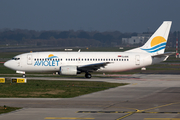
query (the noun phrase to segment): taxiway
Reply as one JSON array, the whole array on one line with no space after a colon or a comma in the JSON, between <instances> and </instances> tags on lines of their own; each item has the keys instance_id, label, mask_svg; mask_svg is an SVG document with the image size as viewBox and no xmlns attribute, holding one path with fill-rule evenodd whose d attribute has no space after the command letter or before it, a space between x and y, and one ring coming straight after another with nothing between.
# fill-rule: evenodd
<instances>
[{"instance_id":1,"label":"taxiway","mask_svg":"<svg viewBox=\"0 0 180 120\"><path fill-rule=\"evenodd\" d=\"M59 119L79 119L110 120L171 120L180 120L180 75L162 74L136 74L134 75L128 75L112 77L100 78L94 78L90 79L78 78L73 79L69 78L68 79L62 78L51 78L51 80L77 80L88 81L86 80L95 81L101 81L117 83L131 83L128 85L114 88L98 92L80 96L73 98L17 98L0 98L0 106L5 105L15 107L23 107L23 109L9 113L0 115L0 120L43 120L50 119L48 120ZM39 78L28 78L28 80L33 79L41 79L45 80L50 78L37 77Z\"/></svg>"}]
</instances>

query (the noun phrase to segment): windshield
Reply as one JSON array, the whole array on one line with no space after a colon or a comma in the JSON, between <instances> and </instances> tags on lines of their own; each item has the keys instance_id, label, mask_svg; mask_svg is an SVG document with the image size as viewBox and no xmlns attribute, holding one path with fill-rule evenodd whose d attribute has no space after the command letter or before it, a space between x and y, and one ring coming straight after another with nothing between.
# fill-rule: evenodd
<instances>
[{"instance_id":1,"label":"windshield","mask_svg":"<svg viewBox=\"0 0 180 120\"><path fill-rule=\"evenodd\" d=\"M12 58L12 60L20 60L20 58Z\"/></svg>"}]
</instances>

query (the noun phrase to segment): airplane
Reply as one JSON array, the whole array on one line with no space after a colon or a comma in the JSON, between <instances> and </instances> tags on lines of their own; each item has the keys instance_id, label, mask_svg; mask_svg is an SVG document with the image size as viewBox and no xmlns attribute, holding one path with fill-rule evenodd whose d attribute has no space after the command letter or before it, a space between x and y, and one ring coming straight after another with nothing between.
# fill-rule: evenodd
<instances>
[{"instance_id":1,"label":"airplane","mask_svg":"<svg viewBox=\"0 0 180 120\"><path fill-rule=\"evenodd\" d=\"M130 70L140 68L165 61L172 53L167 52L164 52L165 50L166 45L172 22L173 21L164 21L161 25L156 31L143 46L122 52L80 52L82 51L74 52L50 52L52 51L44 52L33 52L21 54L16 56L4 63L4 66L11 69L16 71L16 73L24 74L22 76L22 77L26 77L26 72L57 72L61 75L76 75L81 73L85 73L85 78L90 78L92 77L90 73L93 72L118 72Z\"/></svg>"}]
</instances>

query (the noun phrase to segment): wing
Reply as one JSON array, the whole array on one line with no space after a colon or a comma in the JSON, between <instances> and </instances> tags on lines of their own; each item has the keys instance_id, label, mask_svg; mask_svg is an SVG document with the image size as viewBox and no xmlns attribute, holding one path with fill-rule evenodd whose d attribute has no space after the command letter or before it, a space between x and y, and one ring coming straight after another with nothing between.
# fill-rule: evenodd
<instances>
[{"instance_id":1,"label":"wing","mask_svg":"<svg viewBox=\"0 0 180 120\"><path fill-rule=\"evenodd\" d=\"M85 72L89 71L87 72L91 71L95 71L101 68L102 66L104 68L106 65L110 63L111 62L104 62L102 63L90 64L82 66L81 66L77 68L79 71Z\"/></svg>"}]
</instances>

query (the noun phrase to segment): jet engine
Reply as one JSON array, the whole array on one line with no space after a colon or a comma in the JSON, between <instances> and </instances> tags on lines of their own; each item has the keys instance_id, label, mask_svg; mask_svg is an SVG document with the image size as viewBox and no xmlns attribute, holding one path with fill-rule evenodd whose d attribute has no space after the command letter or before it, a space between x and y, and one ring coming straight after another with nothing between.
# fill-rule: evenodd
<instances>
[{"instance_id":1,"label":"jet engine","mask_svg":"<svg viewBox=\"0 0 180 120\"><path fill-rule=\"evenodd\" d=\"M61 66L60 69L60 75L77 75L78 71L77 70L77 66Z\"/></svg>"}]
</instances>

